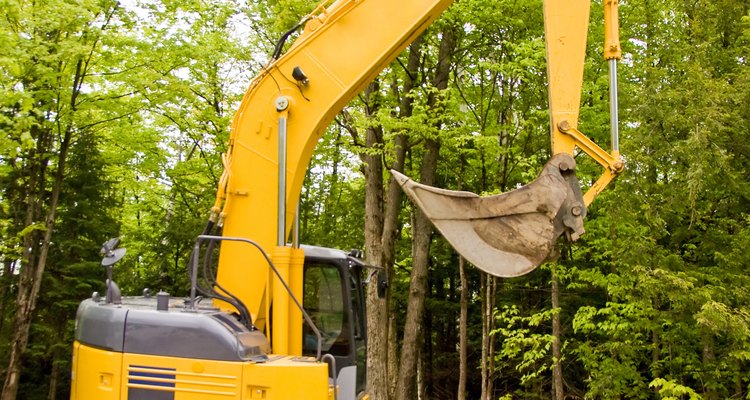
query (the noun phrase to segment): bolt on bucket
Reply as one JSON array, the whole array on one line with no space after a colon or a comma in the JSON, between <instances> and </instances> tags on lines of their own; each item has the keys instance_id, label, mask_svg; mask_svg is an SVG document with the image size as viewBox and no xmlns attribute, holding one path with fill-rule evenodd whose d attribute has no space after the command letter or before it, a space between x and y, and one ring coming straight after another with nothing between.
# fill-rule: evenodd
<instances>
[{"instance_id":1,"label":"bolt on bucket","mask_svg":"<svg viewBox=\"0 0 750 400\"><path fill-rule=\"evenodd\" d=\"M531 183L518 189L497 195L482 197L470 192L445 190L417 183L397 171L390 170L404 191L457 251L468 261L487 273L500 277L513 277L526 274L554 255L555 245L561 235L574 242L584 233L583 222L586 212L582 194L575 172L576 164L571 154L561 153L552 157L545 165L540 175Z\"/></svg>"}]
</instances>

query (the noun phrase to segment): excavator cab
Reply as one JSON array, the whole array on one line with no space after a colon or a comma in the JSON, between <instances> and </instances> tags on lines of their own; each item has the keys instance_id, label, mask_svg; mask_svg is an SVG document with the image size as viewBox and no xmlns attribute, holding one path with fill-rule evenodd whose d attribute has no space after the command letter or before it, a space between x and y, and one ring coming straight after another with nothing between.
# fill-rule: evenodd
<instances>
[{"instance_id":1,"label":"excavator cab","mask_svg":"<svg viewBox=\"0 0 750 400\"><path fill-rule=\"evenodd\" d=\"M140 296L122 296L112 278L112 267L125 253L125 249L117 248L118 239L105 243L102 265L107 267L106 296L96 293L81 303L76 320L72 399L199 400L214 398L245 399L243 393L251 393L258 398L267 398L272 393L279 393L280 398L297 398L298 391L284 391L283 378L295 379L294 370L299 373L298 379L308 379L303 370L318 366L320 361L327 363L319 392L326 393L336 387L336 400L353 400L365 387L366 327L363 277L369 267L361 260L361 252L349 252L314 246L302 246L304 253L302 307L304 311L302 355L294 357L272 354L268 337L243 316L247 311L242 302L236 302L237 312L227 312L213 306L198 295L200 273L211 270L199 268L196 250L191 267L192 290L189 297L175 297L163 292L153 294L146 288ZM214 243L220 239L202 235L198 242ZM231 301L231 294L224 292L220 297ZM203 259L205 266L212 264L209 257ZM211 298L218 292L206 293ZM247 243L252 241L234 238Z\"/></svg>"},{"instance_id":2,"label":"excavator cab","mask_svg":"<svg viewBox=\"0 0 750 400\"><path fill-rule=\"evenodd\" d=\"M366 322L363 278L367 267L359 257L356 251L348 253L334 249L302 245L305 255L303 286L303 307L318 328L322 336L321 347L323 353L332 355L335 360L336 376L341 398L355 398L355 394L364 390L365 378L366 334ZM318 340L311 327L305 324L303 328L303 355L312 357L316 355Z\"/></svg>"}]
</instances>

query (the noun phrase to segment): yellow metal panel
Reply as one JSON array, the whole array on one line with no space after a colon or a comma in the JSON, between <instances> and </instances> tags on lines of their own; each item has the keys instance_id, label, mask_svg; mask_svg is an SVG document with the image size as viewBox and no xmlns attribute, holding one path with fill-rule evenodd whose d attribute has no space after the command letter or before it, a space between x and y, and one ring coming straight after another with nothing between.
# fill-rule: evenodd
<instances>
[{"instance_id":1,"label":"yellow metal panel","mask_svg":"<svg viewBox=\"0 0 750 400\"><path fill-rule=\"evenodd\" d=\"M226 168L227 178L224 235L244 237L257 241L269 254L276 244L277 208L277 139L278 117L273 100L282 95L289 99L287 170L286 231L290 230L305 173L313 150L319 138L336 113L388 64L450 4L450 0L342 0L335 3L326 15L310 22L310 27L284 56L271 65L251 83L233 122ZM261 255L237 243L223 243L219 262L218 282L241 299L248 307L255 320L261 313L261 305L269 272ZM298 85L292 77L292 70L299 66L309 78L309 86Z\"/></svg>"},{"instance_id":2,"label":"yellow metal panel","mask_svg":"<svg viewBox=\"0 0 750 400\"><path fill-rule=\"evenodd\" d=\"M324 400L328 399L328 383L327 364L310 361L296 361L291 357L276 358L272 356L272 361L259 364L249 364L244 367L243 382L244 387L243 400L256 399L281 400L291 399Z\"/></svg>"},{"instance_id":3,"label":"yellow metal panel","mask_svg":"<svg viewBox=\"0 0 750 400\"><path fill-rule=\"evenodd\" d=\"M174 400L269 399L298 399L323 400L328 398L328 385L327 364L305 358L298 361L291 357L272 356L267 363L256 364L249 362L230 362L120 353L97 349L74 343L75 352L71 400L90 400L127 399L130 392L141 390L140 396L148 396L148 391L174 393Z\"/></svg>"},{"instance_id":4,"label":"yellow metal panel","mask_svg":"<svg viewBox=\"0 0 750 400\"><path fill-rule=\"evenodd\" d=\"M99 400L120 399L122 353L115 352L93 348L74 342L74 352L71 399L87 400L94 399Z\"/></svg>"},{"instance_id":5,"label":"yellow metal panel","mask_svg":"<svg viewBox=\"0 0 750 400\"><path fill-rule=\"evenodd\" d=\"M272 339L271 344L273 352L279 354L288 354L289 334L289 305L290 301L288 292L283 284L274 275L273 280L273 296L274 300L272 313L273 313ZM289 280L289 274L292 247L276 247L271 257L279 274L286 284Z\"/></svg>"},{"instance_id":6,"label":"yellow metal panel","mask_svg":"<svg viewBox=\"0 0 750 400\"><path fill-rule=\"evenodd\" d=\"M302 355L302 328L303 320L301 311L294 302L289 301L289 323L288 327L289 335L288 355ZM293 249L289 274L289 285L296 299L302 304L303 300L303 282L304 252L300 249Z\"/></svg>"},{"instance_id":7,"label":"yellow metal panel","mask_svg":"<svg viewBox=\"0 0 750 400\"><path fill-rule=\"evenodd\" d=\"M620 60L622 55L619 37L619 0L604 0L604 29L605 33L604 54L604 59L609 60L615 59Z\"/></svg>"},{"instance_id":8,"label":"yellow metal panel","mask_svg":"<svg viewBox=\"0 0 750 400\"><path fill-rule=\"evenodd\" d=\"M71 368L71 381L70 396L70 400L77 400L77 378L76 380L77 366L78 353L80 346L80 342L75 341L73 345L72 359Z\"/></svg>"},{"instance_id":9,"label":"yellow metal panel","mask_svg":"<svg viewBox=\"0 0 750 400\"><path fill-rule=\"evenodd\" d=\"M242 368L248 363L207 360L199 360L183 358L133 354L123 354L123 382L121 394L121 399L127 399L129 390L147 390L157 392L173 392L176 400L241 399L241 390ZM200 347L200 342L195 344Z\"/></svg>"},{"instance_id":10,"label":"yellow metal panel","mask_svg":"<svg viewBox=\"0 0 750 400\"><path fill-rule=\"evenodd\" d=\"M588 24L590 11L590 0L545 0L544 5L545 31L547 48L548 76L552 149L554 154L563 152L573 155L575 147L575 141L570 137L559 130L558 124L563 121L567 121L573 127L577 126L579 113Z\"/></svg>"}]
</instances>

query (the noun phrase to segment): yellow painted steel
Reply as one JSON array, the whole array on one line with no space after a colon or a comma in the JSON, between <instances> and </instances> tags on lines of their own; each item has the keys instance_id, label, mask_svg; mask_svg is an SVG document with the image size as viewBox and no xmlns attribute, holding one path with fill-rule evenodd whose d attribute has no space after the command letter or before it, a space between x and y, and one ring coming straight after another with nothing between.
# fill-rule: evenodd
<instances>
[{"instance_id":1,"label":"yellow painted steel","mask_svg":"<svg viewBox=\"0 0 750 400\"><path fill-rule=\"evenodd\" d=\"M285 357L268 363L251 365L245 368L243 376L244 399L253 399L257 398L278 400L289 399L329 399L329 393L327 364L314 362L299 362L290 357Z\"/></svg>"},{"instance_id":2,"label":"yellow painted steel","mask_svg":"<svg viewBox=\"0 0 750 400\"><path fill-rule=\"evenodd\" d=\"M129 390L172 392L175 400L194 400L225 399L229 400L262 399L301 399L324 400L329 398L328 365L308 358L298 360L291 357L271 356L269 361L264 363L216 361L134 354L126 354L97 349L74 343L75 369L73 373L71 400L90 400L127 399Z\"/></svg>"},{"instance_id":3,"label":"yellow painted steel","mask_svg":"<svg viewBox=\"0 0 750 400\"><path fill-rule=\"evenodd\" d=\"M298 356L302 354L303 340L303 319L301 311L294 302L289 301L289 321L290 321L288 333L288 354ZM289 271L289 275L290 279L289 283L293 293L301 305L303 301L303 292L304 252L300 249L292 249Z\"/></svg>"},{"instance_id":4,"label":"yellow painted steel","mask_svg":"<svg viewBox=\"0 0 750 400\"><path fill-rule=\"evenodd\" d=\"M450 0L340 0L325 8L320 8L311 16L303 34L280 59L268 65L251 84L233 121L228 154L224 157L226 186L219 187L219 201L223 200L223 235L249 238L259 243L270 254L276 245L277 207L277 139L278 117L274 102L281 95L288 99L286 232L290 230L305 173L313 150L324 130L346 103L358 93L450 4ZM261 256L238 243L223 243L219 261L218 282L245 303L259 329L264 329L268 304L264 299L270 293L277 293L268 288L269 270ZM287 332L272 326L274 352L290 340L280 338ZM295 81L291 72L298 66L310 80L307 86ZM291 325L288 320L283 322L274 318L274 324ZM301 282L289 282L291 287L301 287ZM272 302L281 301L274 295ZM292 274L300 280L302 274Z\"/></svg>"},{"instance_id":5,"label":"yellow painted steel","mask_svg":"<svg viewBox=\"0 0 750 400\"><path fill-rule=\"evenodd\" d=\"M272 334L273 352L280 354L289 354L289 312L291 300L288 292L278 277L274 276L272 285L273 301L273 325ZM272 258L281 278L286 282L290 282L290 274L291 254L292 248L279 246L274 249Z\"/></svg>"},{"instance_id":6,"label":"yellow painted steel","mask_svg":"<svg viewBox=\"0 0 750 400\"><path fill-rule=\"evenodd\" d=\"M619 37L619 0L604 0L604 22L605 36L604 51L603 51L605 60L621 59L622 54Z\"/></svg>"},{"instance_id":7,"label":"yellow painted steel","mask_svg":"<svg viewBox=\"0 0 750 400\"><path fill-rule=\"evenodd\" d=\"M567 121L573 127L577 126L580 106L581 93L589 16L590 12L590 0L549 0L544 2L545 35L547 46L547 59L551 138L553 154L564 152L573 155L576 143L572 138L559 131L558 124L563 121Z\"/></svg>"},{"instance_id":8,"label":"yellow painted steel","mask_svg":"<svg viewBox=\"0 0 750 400\"><path fill-rule=\"evenodd\" d=\"M614 150L610 153L607 152L578 130L570 126L565 120L558 125L558 130L574 140L575 144L604 168L603 174L589 189L583 196L584 202L587 207L592 203L594 199L618 174L624 170L624 166L619 151Z\"/></svg>"},{"instance_id":9,"label":"yellow painted steel","mask_svg":"<svg viewBox=\"0 0 750 400\"><path fill-rule=\"evenodd\" d=\"M249 363L193 359L135 354L124 354L122 368L123 382L121 394L123 400L128 398L128 390L133 389L174 392L176 400L241 399L243 370Z\"/></svg>"},{"instance_id":10,"label":"yellow painted steel","mask_svg":"<svg viewBox=\"0 0 750 400\"><path fill-rule=\"evenodd\" d=\"M544 2L545 31L547 51L548 81L551 141L553 154L564 153L575 155L575 149L579 148L605 167L604 173L583 197L587 206L624 167L618 151L607 152L591 140L577 129L580 106L590 5L590 0L549 0ZM605 57L619 58L619 21L617 17L617 0L605 0Z\"/></svg>"},{"instance_id":11,"label":"yellow painted steel","mask_svg":"<svg viewBox=\"0 0 750 400\"><path fill-rule=\"evenodd\" d=\"M75 341L74 346L73 364L74 368L71 377L71 400L103 400L127 398L121 397L122 375L121 371L123 354L116 352L88 347Z\"/></svg>"}]
</instances>

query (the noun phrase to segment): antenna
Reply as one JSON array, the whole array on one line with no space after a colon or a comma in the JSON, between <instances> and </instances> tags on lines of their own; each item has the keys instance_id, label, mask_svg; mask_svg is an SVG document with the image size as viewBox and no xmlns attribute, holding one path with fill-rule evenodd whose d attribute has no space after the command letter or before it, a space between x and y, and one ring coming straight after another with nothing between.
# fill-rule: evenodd
<instances>
[{"instance_id":1,"label":"antenna","mask_svg":"<svg viewBox=\"0 0 750 400\"><path fill-rule=\"evenodd\" d=\"M109 240L102 245L101 254L105 256L102 260L101 265L105 267L107 272L107 279L106 284L107 288L105 300L107 304L122 304L122 299L120 290L116 283L112 279L113 270L114 264L125 256L126 252L126 248L116 248L120 242L120 238L114 238Z\"/></svg>"}]
</instances>

